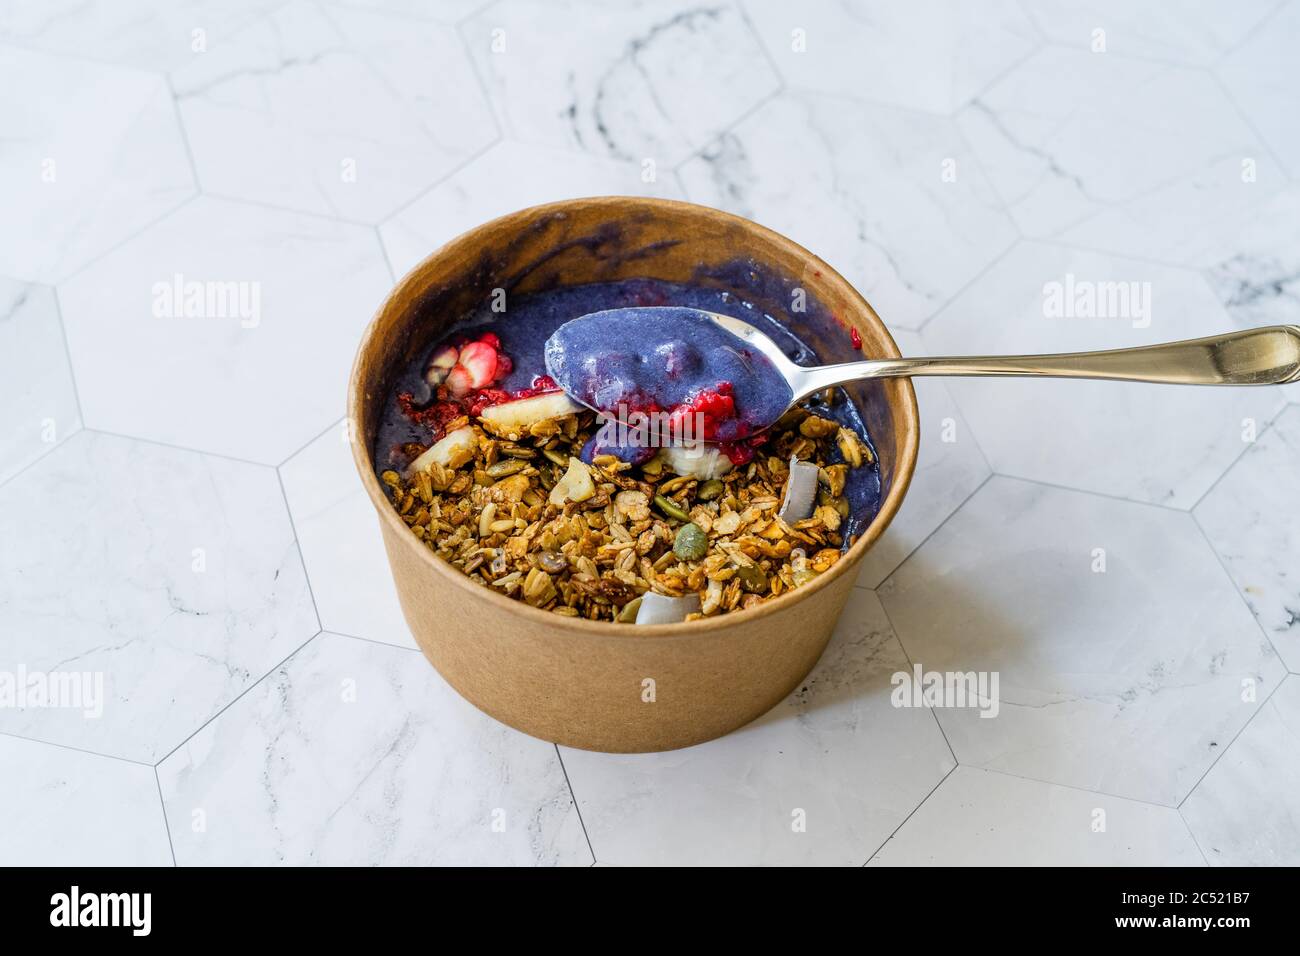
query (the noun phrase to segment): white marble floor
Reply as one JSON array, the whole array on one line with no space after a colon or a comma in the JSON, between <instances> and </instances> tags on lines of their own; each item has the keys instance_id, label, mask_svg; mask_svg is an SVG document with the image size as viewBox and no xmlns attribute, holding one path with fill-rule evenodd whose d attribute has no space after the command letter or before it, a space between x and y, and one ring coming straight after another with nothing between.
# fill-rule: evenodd
<instances>
[{"instance_id":1,"label":"white marble floor","mask_svg":"<svg viewBox=\"0 0 1300 956\"><path fill-rule=\"evenodd\" d=\"M917 386L924 420L921 465L902 513L866 562L828 653L800 692L740 733L677 753L619 757L567 750L508 731L457 697L422 659L402 621L371 514L342 439L343 385L358 333L397 274L449 236L509 209L575 195L639 192L722 206L782 230L826 258L865 291L910 353L1121 347L1251 325L1300 322L1299 0L870 2L509 0L0 0L0 671L0 863L133 864L1300 864L1300 388L1221 391L1053 382L926 381ZM891 677L911 669L995 674L997 707L893 706ZM175 277L234 283L228 317L194 319L157 304ZM46 677L67 678L58 697L17 693Z\"/></svg>"}]
</instances>

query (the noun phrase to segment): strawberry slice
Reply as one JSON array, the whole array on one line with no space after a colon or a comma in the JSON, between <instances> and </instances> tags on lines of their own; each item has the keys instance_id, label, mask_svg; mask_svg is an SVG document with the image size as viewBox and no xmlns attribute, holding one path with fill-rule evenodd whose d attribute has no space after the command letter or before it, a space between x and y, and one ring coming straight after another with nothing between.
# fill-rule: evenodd
<instances>
[{"instance_id":1,"label":"strawberry slice","mask_svg":"<svg viewBox=\"0 0 1300 956\"><path fill-rule=\"evenodd\" d=\"M460 350L457 366L466 370L471 388L483 388L491 384L498 375L498 351L485 341L476 341L466 345Z\"/></svg>"}]
</instances>

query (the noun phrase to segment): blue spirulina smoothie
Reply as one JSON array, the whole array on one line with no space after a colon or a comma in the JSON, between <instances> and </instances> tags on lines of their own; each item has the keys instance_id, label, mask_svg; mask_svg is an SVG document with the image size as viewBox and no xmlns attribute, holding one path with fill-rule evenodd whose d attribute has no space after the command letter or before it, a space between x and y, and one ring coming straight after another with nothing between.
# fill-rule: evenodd
<instances>
[{"instance_id":1,"label":"blue spirulina smoothie","mask_svg":"<svg viewBox=\"0 0 1300 956\"><path fill-rule=\"evenodd\" d=\"M775 422L787 408L793 395L785 379L766 356L688 307L637 307L610 312L599 312L560 326L547 342L545 352L548 372L569 395L615 419L627 421L628 413L665 413L667 431L718 443L741 442Z\"/></svg>"},{"instance_id":2,"label":"blue spirulina smoothie","mask_svg":"<svg viewBox=\"0 0 1300 956\"><path fill-rule=\"evenodd\" d=\"M705 437L724 443L734 461L742 462L749 451L747 435L754 422L771 422L789 402L789 391L766 357L736 350L737 338L714 326L716 337L694 321L678 327L668 318L589 331L607 340L574 342L590 364L590 387L608 389L607 394L574 396L603 408L609 398L625 397L636 407L668 410L694 402L717 411L716 396L731 400L733 407L713 416L714 433ZM545 367L546 342L565 322L597 312L633 307L681 306L726 314L758 326L795 364L820 365L819 357L784 324L724 290L645 279L564 287L512 298L506 312L496 314L487 306L456 323L438 345L484 339L503 360L489 387L478 387L464 400L472 412L486 404L556 388ZM393 385L376 440L375 469L402 468L410 461L410 445L427 446L439 436L439 410L427 407L431 391L425 376L428 359L421 353ZM878 464L849 469L845 491L851 510L844 540L861 533L878 511L881 495ZM856 407L841 392L833 403L811 402L816 413L849 427L870 445L865 425Z\"/></svg>"}]
</instances>

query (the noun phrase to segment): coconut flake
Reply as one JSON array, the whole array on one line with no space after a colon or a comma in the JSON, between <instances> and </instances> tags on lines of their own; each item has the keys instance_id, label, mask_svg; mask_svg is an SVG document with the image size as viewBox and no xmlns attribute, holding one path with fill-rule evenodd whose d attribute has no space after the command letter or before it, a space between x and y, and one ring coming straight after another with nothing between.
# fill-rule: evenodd
<instances>
[{"instance_id":1,"label":"coconut flake","mask_svg":"<svg viewBox=\"0 0 1300 956\"><path fill-rule=\"evenodd\" d=\"M686 615L700 611L700 601L698 593L690 593L680 597L669 597L648 590L643 596L635 620L635 624L648 625L677 623L685 620Z\"/></svg>"},{"instance_id":2,"label":"coconut flake","mask_svg":"<svg viewBox=\"0 0 1300 956\"><path fill-rule=\"evenodd\" d=\"M792 457L783 501L778 513L778 517L790 524L807 519L812 512L817 490L819 468L811 462L798 460Z\"/></svg>"}]
</instances>

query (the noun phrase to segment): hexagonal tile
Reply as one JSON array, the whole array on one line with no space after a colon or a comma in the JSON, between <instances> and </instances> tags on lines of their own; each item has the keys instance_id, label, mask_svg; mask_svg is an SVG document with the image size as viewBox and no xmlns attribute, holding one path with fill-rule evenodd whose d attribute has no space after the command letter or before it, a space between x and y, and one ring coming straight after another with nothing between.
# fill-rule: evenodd
<instances>
[{"instance_id":1,"label":"hexagonal tile","mask_svg":"<svg viewBox=\"0 0 1300 956\"><path fill-rule=\"evenodd\" d=\"M1279 412L1285 399L1276 388L1212 388L1075 380L953 378L946 383L995 472L1181 508L1191 507L1242 452L1251 419L1258 431ZM1081 351L1139 346L1218 333L1232 326L1201 277L1193 272L1039 243L1022 243L968 288L922 331L929 354L1004 354ZM1088 294L1103 317L1066 317L1070 311L1087 314Z\"/></svg>"},{"instance_id":2,"label":"hexagonal tile","mask_svg":"<svg viewBox=\"0 0 1300 956\"><path fill-rule=\"evenodd\" d=\"M0 46L0 121L5 131L5 148L0 155L0 205L10 222L26 224L20 229L7 229L0 243L0 272L23 280L50 281L63 277L193 196L195 187L169 91L162 77L73 59Z\"/></svg>"},{"instance_id":3,"label":"hexagonal tile","mask_svg":"<svg viewBox=\"0 0 1300 956\"><path fill-rule=\"evenodd\" d=\"M1041 41L1023 10L1013 0L995 0L975 6L954 0L927 0L905 4L883 4L866 7L847 4L816 4L794 5L776 0L744 0L744 7L773 61L791 87L852 95L946 115L961 106L1004 71L1029 54Z\"/></svg>"},{"instance_id":4,"label":"hexagonal tile","mask_svg":"<svg viewBox=\"0 0 1300 956\"><path fill-rule=\"evenodd\" d=\"M157 768L179 863L208 865L376 865L589 864L593 861L554 746L518 733L492 720L457 695L416 652L324 633L161 763Z\"/></svg>"},{"instance_id":5,"label":"hexagonal tile","mask_svg":"<svg viewBox=\"0 0 1300 956\"><path fill-rule=\"evenodd\" d=\"M1300 866L1300 769L1300 678L1289 676L1181 806L1182 813L1211 865L1251 866Z\"/></svg>"},{"instance_id":6,"label":"hexagonal tile","mask_svg":"<svg viewBox=\"0 0 1300 956\"><path fill-rule=\"evenodd\" d=\"M173 862L154 773L152 767L12 737L0 736L0 764L5 767L5 786L0 789L0 810L6 825L0 829L0 860L7 866L170 866Z\"/></svg>"},{"instance_id":7,"label":"hexagonal tile","mask_svg":"<svg viewBox=\"0 0 1300 956\"><path fill-rule=\"evenodd\" d=\"M44 52L84 57L147 70L168 70L177 68L204 54L206 49L221 42L230 32L266 11L266 0L224 0L218 6L202 0L169 0L165 4L152 0L9 0L0 11L0 40Z\"/></svg>"},{"instance_id":8,"label":"hexagonal tile","mask_svg":"<svg viewBox=\"0 0 1300 956\"><path fill-rule=\"evenodd\" d=\"M870 861L872 866L1201 866L1205 863L1177 810L959 765Z\"/></svg>"},{"instance_id":9,"label":"hexagonal tile","mask_svg":"<svg viewBox=\"0 0 1300 956\"><path fill-rule=\"evenodd\" d=\"M0 277L0 483L45 453L80 427L80 416L57 306L52 290L45 287L28 285Z\"/></svg>"},{"instance_id":10,"label":"hexagonal tile","mask_svg":"<svg viewBox=\"0 0 1300 956\"><path fill-rule=\"evenodd\" d=\"M1190 0L1175 7L1152 3L1137 4L1123 0L1090 0L1086 4L1074 0L1037 0L1025 7L1048 39L1055 43L1086 51L1093 50L1094 30L1104 30L1105 52L1205 66L1211 64L1243 40L1277 5L1273 0L1247 0L1227 6L1214 0Z\"/></svg>"},{"instance_id":11,"label":"hexagonal tile","mask_svg":"<svg viewBox=\"0 0 1300 956\"><path fill-rule=\"evenodd\" d=\"M992 720L970 707L935 710L960 763L1164 805L1177 805L1282 677L1284 670L1188 514L994 477L914 554L878 591L911 661L928 672L996 672L1000 705Z\"/></svg>"},{"instance_id":12,"label":"hexagonal tile","mask_svg":"<svg viewBox=\"0 0 1300 956\"><path fill-rule=\"evenodd\" d=\"M970 496L991 473L982 452L943 383L935 378L913 378L921 419L921 448L911 484L900 510L882 537L863 558L857 582L859 586L875 588L924 540ZM920 356L926 354L917 333L894 330L893 334L904 356Z\"/></svg>"},{"instance_id":13,"label":"hexagonal tile","mask_svg":"<svg viewBox=\"0 0 1300 956\"><path fill-rule=\"evenodd\" d=\"M117 249L59 288L59 294L84 416L90 426L277 465L344 413L346 380L361 333L392 281L374 230L306 216L202 197Z\"/></svg>"},{"instance_id":14,"label":"hexagonal tile","mask_svg":"<svg viewBox=\"0 0 1300 956\"><path fill-rule=\"evenodd\" d=\"M158 760L319 629L277 478L273 469L82 431L0 489L0 578L15 585L0 606L0 671L29 675L29 683L80 683L83 706L32 703L23 709L0 709L0 731L147 762Z\"/></svg>"},{"instance_id":15,"label":"hexagonal tile","mask_svg":"<svg viewBox=\"0 0 1300 956\"><path fill-rule=\"evenodd\" d=\"M1214 186L1241 195L1240 157L1258 157L1266 151L1212 77L1202 70L1050 46L1030 57L959 113L956 118L1011 214L1026 235L1047 238L1098 212L1129 203L1161 187L1201 174L1209 167L1219 171L1222 181ZM1221 203L1206 202L1210 219ZM1217 165L1225 156L1237 158L1236 164Z\"/></svg>"},{"instance_id":16,"label":"hexagonal tile","mask_svg":"<svg viewBox=\"0 0 1300 956\"><path fill-rule=\"evenodd\" d=\"M417 647L402 615L373 506L363 490L350 451L343 422L302 449L279 469L322 628L409 648Z\"/></svg>"},{"instance_id":17,"label":"hexagonal tile","mask_svg":"<svg viewBox=\"0 0 1300 956\"><path fill-rule=\"evenodd\" d=\"M612 755L565 749L562 753L598 861L617 864L862 864L954 765L932 715L924 707L902 708L891 705L891 676L910 667L873 592L855 588L825 654L801 689L753 724L716 741L678 751L656 754Z\"/></svg>"},{"instance_id":18,"label":"hexagonal tile","mask_svg":"<svg viewBox=\"0 0 1300 956\"><path fill-rule=\"evenodd\" d=\"M1300 67L1294 54L1294 39L1300 31L1300 4L1286 3L1276 8L1278 12L1261 29L1257 30L1218 65L1216 71L1247 118L1253 123L1293 176L1300 174L1300 132L1294 119L1294 92L1300 80Z\"/></svg>"},{"instance_id":19,"label":"hexagonal tile","mask_svg":"<svg viewBox=\"0 0 1300 956\"><path fill-rule=\"evenodd\" d=\"M396 272L402 274L449 239L492 218L533 205L570 198L607 195L639 195L680 198L680 191L670 169L653 169L653 182L644 182L642 165L560 149L507 141L498 144L437 185L380 227L381 237Z\"/></svg>"},{"instance_id":20,"label":"hexagonal tile","mask_svg":"<svg viewBox=\"0 0 1300 956\"><path fill-rule=\"evenodd\" d=\"M175 73L172 85L205 192L374 224L487 145L497 134L490 111L455 29L435 22L373 13L345 6L323 7L294 1L267 14Z\"/></svg>"},{"instance_id":21,"label":"hexagonal tile","mask_svg":"<svg viewBox=\"0 0 1300 956\"><path fill-rule=\"evenodd\" d=\"M460 28L507 134L521 141L571 147L636 162L652 158L663 171L671 168L777 89L780 83L734 3L722 2L705 8L683 0L666 0L654 4L612 5L590 0L565 0L559 3L534 0L501 0L463 23Z\"/></svg>"},{"instance_id":22,"label":"hexagonal tile","mask_svg":"<svg viewBox=\"0 0 1300 956\"><path fill-rule=\"evenodd\" d=\"M862 291L888 324L916 328L1016 240L1015 230L954 124L949 120L813 94L784 94L763 106L680 169L689 198L745 215L786 234L832 264Z\"/></svg>"},{"instance_id":23,"label":"hexagonal tile","mask_svg":"<svg viewBox=\"0 0 1300 956\"><path fill-rule=\"evenodd\" d=\"M1193 513L1290 671L1300 671L1300 503L1297 499L1295 477L1300 474L1300 407L1291 406L1268 428L1196 508Z\"/></svg>"}]
</instances>

